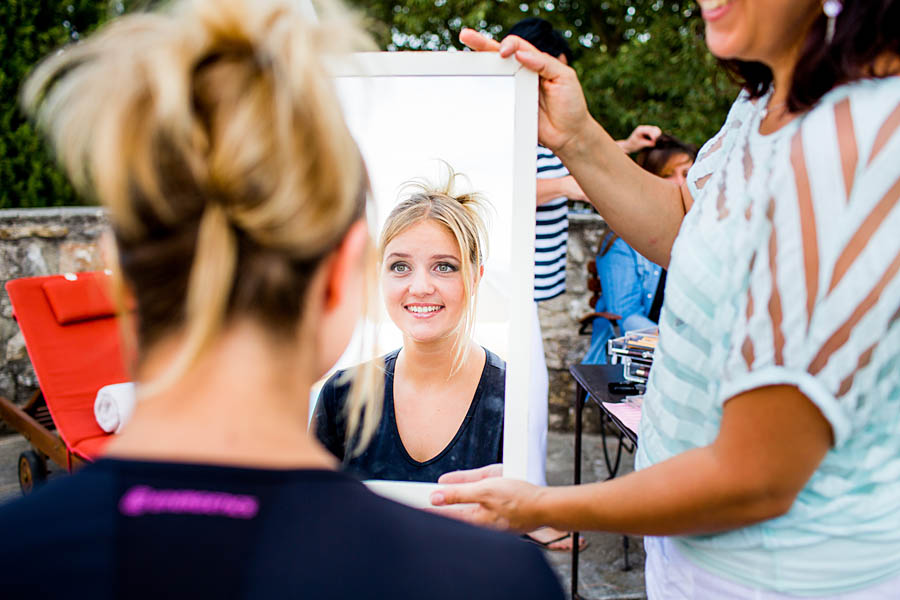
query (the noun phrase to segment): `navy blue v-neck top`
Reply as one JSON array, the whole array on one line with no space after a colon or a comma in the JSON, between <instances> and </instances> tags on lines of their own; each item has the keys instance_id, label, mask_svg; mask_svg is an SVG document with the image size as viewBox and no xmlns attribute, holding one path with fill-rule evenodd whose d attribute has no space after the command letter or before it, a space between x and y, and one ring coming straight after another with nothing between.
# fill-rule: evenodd
<instances>
[{"instance_id":1,"label":"navy blue v-neck top","mask_svg":"<svg viewBox=\"0 0 900 600\"><path fill-rule=\"evenodd\" d=\"M441 452L427 461L419 462L409 455L399 435L394 408L393 379L399 349L384 356L384 405L382 417L370 443L362 454L353 457L351 450L356 439L346 437L346 415L345 408L351 383L342 379L344 371L339 371L328 380L321 390L316 408L313 425L316 435L326 448L341 461L343 470L363 479L435 482L444 473L457 470L475 468L502 462L502 449L506 363L487 349L484 368L467 413L455 436Z\"/></svg>"}]
</instances>

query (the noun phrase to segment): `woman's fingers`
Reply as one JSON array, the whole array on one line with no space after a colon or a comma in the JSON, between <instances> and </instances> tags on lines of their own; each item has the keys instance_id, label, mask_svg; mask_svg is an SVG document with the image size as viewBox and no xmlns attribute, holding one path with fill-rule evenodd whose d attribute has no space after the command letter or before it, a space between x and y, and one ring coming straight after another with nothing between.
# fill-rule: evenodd
<instances>
[{"instance_id":1,"label":"woman's fingers","mask_svg":"<svg viewBox=\"0 0 900 600\"><path fill-rule=\"evenodd\" d=\"M478 525L498 529L506 529L510 528L510 522L506 515L497 510L492 498L495 492L492 488L494 483L504 481L500 479L494 479L487 481L454 485L440 489L432 493L431 498L432 505L439 508L430 509L433 512Z\"/></svg>"},{"instance_id":2,"label":"woman's fingers","mask_svg":"<svg viewBox=\"0 0 900 600\"><path fill-rule=\"evenodd\" d=\"M473 29L467 28L463 28L459 35L460 41L468 47L476 51L498 51L500 47L500 43L479 33Z\"/></svg>"},{"instance_id":3,"label":"woman's fingers","mask_svg":"<svg viewBox=\"0 0 900 600\"><path fill-rule=\"evenodd\" d=\"M473 482L492 477L502 477L503 469L502 464L495 464L475 469L450 472L444 474L438 479L438 483L443 484L453 484Z\"/></svg>"},{"instance_id":4,"label":"woman's fingers","mask_svg":"<svg viewBox=\"0 0 900 600\"><path fill-rule=\"evenodd\" d=\"M512 35L507 36L500 42L485 36L470 28L463 28L459 35L460 41L468 47L476 51L495 51L499 52L501 56L505 58L521 51L540 53L534 45L518 36Z\"/></svg>"},{"instance_id":5,"label":"woman's fingers","mask_svg":"<svg viewBox=\"0 0 900 600\"><path fill-rule=\"evenodd\" d=\"M452 505L448 506L433 507L424 509L428 512L450 518L481 526L488 527L498 528L491 517L489 512L485 510L479 505Z\"/></svg>"},{"instance_id":6,"label":"woman's fingers","mask_svg":"<svg viewBox=\"0 0 900 600\"><path fill-rule=\"evenodd\" d=\"M460 504L479 503L482 497L476 485L469 483L461 483L439 489L433 492L430 497L431 502L433 506L446 506L456 504Z\"/></svg>"},{"instance_id":7,"label":"woman's fingers","mask_svg":"<svg viewBox=\"0 0 900 600\"><path fill-rule=\"evenodd\" d=\"M625 142L623 149L628 153L636 152L644 148L652 146L656 143L657 138L661 135L662 131L659 127L651 125L638 125L629 136Z\"/></svg>"},{"instance_id":8,"label":"woman's fingers","mask_svg":"<svg viewBox=\"0 0 900 600\"><path fill-rule=\"evenodd\" d=\"M569 71L568 67L558 60L548 54L532 49L521 49L516 51L515 56L518 62L530 70L537 72L541 79L550 81L554 81L558 79ZM573 80L578 86L577 77L573 77Z\"/></svg>"},{"instance_id":9,"label":"woman's fingers","mask_svg":"<svg viewBox=\"0 0 900 600\"><path fill-rule=\"evenodd\" d=\"M538 135L540 142L552 150L561 148L574 137L587 130L592 121L575 71L570 68L551 55L541 52L526 40L513 35L507 36L499 43L471 29L462 29L459 40L476 51L498 51L501 57L514 56L519 63L538 74L541 78L538 127Z\"/></svg>"}]
</instances>

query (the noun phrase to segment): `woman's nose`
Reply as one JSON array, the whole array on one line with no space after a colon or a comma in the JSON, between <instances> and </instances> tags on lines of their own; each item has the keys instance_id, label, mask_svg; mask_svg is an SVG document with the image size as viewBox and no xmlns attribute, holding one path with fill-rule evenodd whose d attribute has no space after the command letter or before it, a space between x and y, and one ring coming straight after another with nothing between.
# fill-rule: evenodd
<instances>
[{"instance_id":1,"label":"woman's nose","mask_svg":"<svg viewBox=\"0 0 900 600\"><path fill-rule=\"evenodd\" d=\"M415 295L425 295L433 293L434 287L430 277L426 270L417 270L413 275L410 281L409 292Z\"/></svg>"}]
</instances>

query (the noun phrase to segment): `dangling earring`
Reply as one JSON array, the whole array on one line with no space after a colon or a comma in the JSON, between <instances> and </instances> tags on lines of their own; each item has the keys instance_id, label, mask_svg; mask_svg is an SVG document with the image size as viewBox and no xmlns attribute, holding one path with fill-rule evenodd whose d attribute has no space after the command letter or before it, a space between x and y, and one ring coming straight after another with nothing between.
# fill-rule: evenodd
<instances>
[{"instance_id":1,"label":"dangling earring","mask_svg":"<svg viewBox=\"0 0 900 600\"><path fill-rule=\"evenodd\" d=\"M823 4L823 11L827 18L827 22L825 40L825 44L830 45L833 39L835 31L836 19L841 12L843 8L841 0L825 0Z\"/></svg>"}]
</instances>

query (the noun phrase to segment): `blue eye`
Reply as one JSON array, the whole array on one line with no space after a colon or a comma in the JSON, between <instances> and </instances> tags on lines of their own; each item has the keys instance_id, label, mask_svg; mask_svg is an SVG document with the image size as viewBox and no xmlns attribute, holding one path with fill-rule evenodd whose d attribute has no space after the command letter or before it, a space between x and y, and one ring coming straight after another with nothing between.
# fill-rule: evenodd
<instances>
[{"instance_id":1,"label":"blue eye","mask_svg":"<svg viewBox=\"0 0 900 600\"><path fill-rule=\"evenodd\" d=\"M403 274L407 273L411 270L409 266L405 263L401 262L397 262L390 265L389 269L394 273Z\"/></svg>"}]
</instances>

